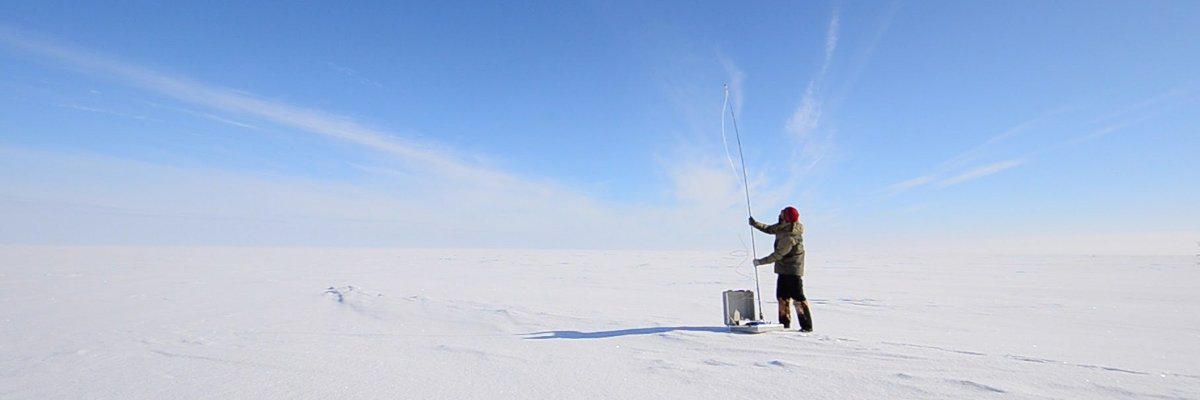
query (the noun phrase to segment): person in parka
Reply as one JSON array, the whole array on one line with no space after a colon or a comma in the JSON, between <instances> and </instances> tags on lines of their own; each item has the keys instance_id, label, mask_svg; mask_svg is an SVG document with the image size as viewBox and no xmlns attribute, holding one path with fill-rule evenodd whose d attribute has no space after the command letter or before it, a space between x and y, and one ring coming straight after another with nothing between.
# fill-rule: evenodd
<instances>
[{"instance_id":1,"label":"person in parka","mask_svg":"<svg viewBox=\"0 0 1200 400\"><path fill-rule=\"evenodd\" d=\"M811 332L813 328L809 304L804 294L802 278L805 270L805 251L803 243L803 226L799 219L799 213L796 208L789 206L780 211L777 224L766 225L750 217L749 222L751 226L765 233L775 235L774 250L770 255L754 261L755 266L774 264L774 271L777 275L776 297L778 301L779 321L787 328L791 328L791 306L793 299L796 303L797 318L802 332Z\"/></svg>"}]
</instances>

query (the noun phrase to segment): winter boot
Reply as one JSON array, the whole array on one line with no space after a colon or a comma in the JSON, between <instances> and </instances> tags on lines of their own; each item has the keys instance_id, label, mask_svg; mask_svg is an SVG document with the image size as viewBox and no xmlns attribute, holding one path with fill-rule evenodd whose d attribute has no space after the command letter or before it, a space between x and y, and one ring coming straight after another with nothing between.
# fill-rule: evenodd
<instances>
[{"instance_id":1,"label":"winter boot","mask_svg":"<svg viewBox=\"0 0 1200 400\"><path fill-rule=\"evenodd\" d=\"M808 302L807 301L801 301L797 306L800 315L798 316L801 332L811 332L813 329L813 325L811 313Z\"/></svg>"},{"instance_id":2,"label":"winter boot","mask_svg":"<svg viewBox=\"0 0 1200 400\"><path fill-rule=\"evenodd\" d=\"M783 325L785 329L790 329L791 319L791 300L787 299L778 299L778 314L779 322Z\"/></svg>"}]
</instances>

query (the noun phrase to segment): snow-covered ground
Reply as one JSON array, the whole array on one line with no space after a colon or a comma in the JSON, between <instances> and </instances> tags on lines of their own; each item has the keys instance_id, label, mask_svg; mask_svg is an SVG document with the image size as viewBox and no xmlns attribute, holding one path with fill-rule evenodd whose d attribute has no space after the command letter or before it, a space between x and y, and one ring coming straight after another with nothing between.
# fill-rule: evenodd
<instances>
[{"instance_id":1,"label":"snow-covered ground","mask_svg":"<svg viewBox=\"0 0 1200 400\"><path fill-rule=\"evenodd\" d=\"M1059 399L1200 398L1200 267L1195 256L838 256L810 254L806 288L813 303L816 333L781 332L757 335L728 334L722 325L721 291L755 286L746 256L737 252L678 252L200 248L0 247L0 399L380 399L384 398L449 399L611 398L712 399L1054 398ZM762 291L772 298L775 277L763 266ZM770 316L774 301L763 301Z\"/></svg>"}]
</instances>

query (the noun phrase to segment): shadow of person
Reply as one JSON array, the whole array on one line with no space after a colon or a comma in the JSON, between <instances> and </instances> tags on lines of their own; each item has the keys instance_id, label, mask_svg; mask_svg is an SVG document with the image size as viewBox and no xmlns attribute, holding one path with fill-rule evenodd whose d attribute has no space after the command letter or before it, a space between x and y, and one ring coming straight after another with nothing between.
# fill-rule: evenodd
<instances>
[{"instance_id":1,"label":"shadow of person","mask_svg":"<svg viewBox=\"0 0 1200 400\"><path fill-rule=\"evenodd\" d=\"M583 332L581 331L548 331L528 333L526 339L600 339L624 336L643 335L649 335L680 331L701 332L728 333L730 328L724 327L699 327L679 326L677 327L662 327L636 328L606 331Z\"/></svg>"}]
</instances>

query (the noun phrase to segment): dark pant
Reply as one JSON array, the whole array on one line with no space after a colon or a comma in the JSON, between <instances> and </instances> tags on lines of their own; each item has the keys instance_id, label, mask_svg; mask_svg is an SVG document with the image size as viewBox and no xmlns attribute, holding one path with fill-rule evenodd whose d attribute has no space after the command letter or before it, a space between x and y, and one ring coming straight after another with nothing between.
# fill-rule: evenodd
<instances>
[{"instance_id":1,"label":"dark pant","mask_svg":"<svg viewBox=\"0 0 1200 400\"><path fill-rule=\"evenodd\" d=\"M779 308L779 320L786 328L790 328L791 318L791 305L793 300L797 302L797 315L801 331L812 331L812 321L811 314L807 300L803 290L803 282L801 276L791 275L778 275L776 290L776 295Z\"/></svg>"},{"instance_id":2,"label":"dark pant","mask_svg":"<svg viewBox=\"0 0 1200 400\"><path fill-rule=\"evenodd\" d=\"M800 301L807 301L806 297L804 293L802 278L796 275L778 275L776 290L776 299L786 299Z\"/></svg>"}]
</instances>

